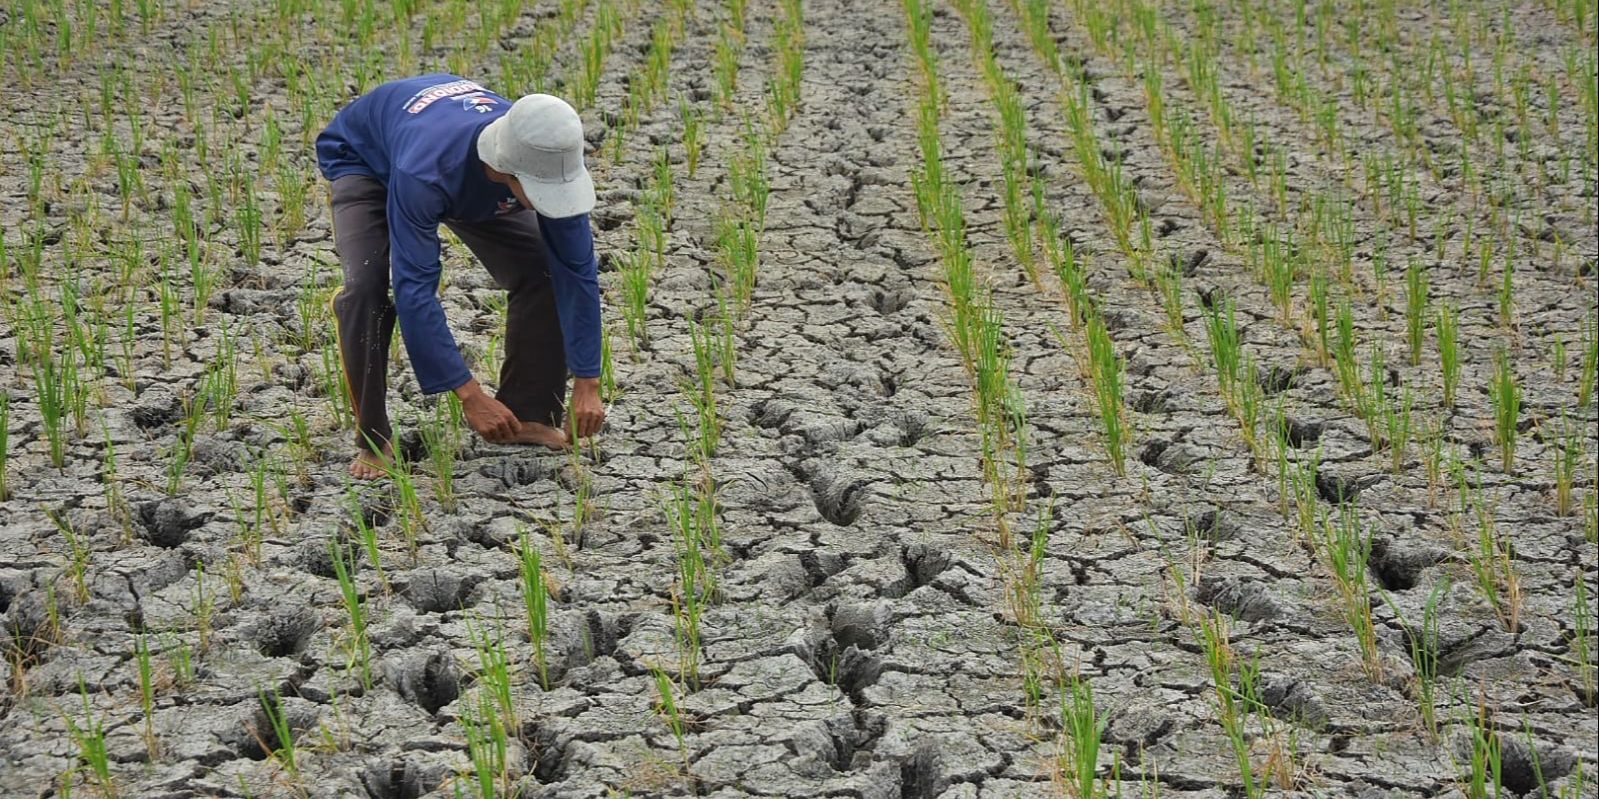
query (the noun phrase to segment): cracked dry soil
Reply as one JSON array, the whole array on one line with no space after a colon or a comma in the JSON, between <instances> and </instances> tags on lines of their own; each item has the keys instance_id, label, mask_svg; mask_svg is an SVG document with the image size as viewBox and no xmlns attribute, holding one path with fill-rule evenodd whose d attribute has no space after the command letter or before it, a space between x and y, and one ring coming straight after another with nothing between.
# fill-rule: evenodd
<instances>
[{"instance_id":1,"label":"cracked dry soil","mask_svg":"<svg viewBox=\"0 0 1599 799\"><path fill-rule=\"evenodd\" d=\"M651 345L635 357L616 334L619 395L589 465L594 513L577 536L570 527L579 481L568 458L467 440L458 457L453 508L433 499L417 419L434 414L396 349L390 404L414 458L425 516L411 553L391 488L357 487L359 519L378 531L384 575L356 558L373 656L370 690L348 666L349 627L328 543L359 541L343 466L352 453L317 380L320 351L289 348L305 293L326 296L337 268L324 204L311 202L304 231L244 265L234 226L218 221L204 231L227 276L180 353L163 363L157 300L136 309L135 373L108 377L90 431L72 440L61 469L49 465L34 384L21 367L19 329L0 330L0 374L11 400L10 497L0 504L0 678L0 796L97 795L75 736L97 719L119 796L418 798L469 790L464 712L481 681L473 638L497 626L516 670L508 769L517 797L734 796L942 799L1065 796L1059 711L1030 711L994 548L967 376L949 340L935 251L920 222L909 176L917 164L916 72L899 3L806 0L801 109L769 148L770 206L751 311L738 333L738 385L720 394L725 433L713 463L726 550L721 599L706 611L700 686L679 692L682 745L662 716L653 669L675 665L673 539L659 500L686 465L680 386L693 372L687 320L713 311L719 273L714 228L742 127L735 116L709 116L706 152L696 176L685 174L678 111L670 103L645 113L624 158L604 147L662 8L634 7L586 114L601 197L594 221L608 291L658 146L677 164L677 208L648 311ZM1056 37L1091 82L1101 135L1117 148L1159 228L1159 248L1190 267L1188 326L1203 343L1202 305L1214 290L1235 298L1268 395L1282 400L1292 446L1322 452L1316 485L1327 508L1356 495L1373 536L1370 570L1383 680L1369 679L1323 563L1296 536L1274 472L1257 469L1209 376L1164 329L1160 303L1127 279L1093 197L1074 171L1054 87L1008 4L992 1L997 52L1027 105L1038 181L1086 260L1127 371L1134 454L1122 478L1105 463L1091 391L1057 334L1067 313L1017 269L1003 231L990 107L960 13L935 3L931 33L947 90L945 161L964 188L970 239L1004 316L1030 424L1031 498L1054 503L1038 594L1066 670L1090 682L1103 721L1100 773L1141 796L1243 796L1190 613L1232 616L1232 647L1260 666L1258 697L1277 730L1249 729L1257 763L1286 752L1293 772L1270 792L1365 797L1463 796L1469 773L1469 718L1485 708L1499 729L1504 786L1519 795L1594 796L1598 711L1580 669L1573 592L1598 595L1595 546L1580 517L1552 513L1553 420L1565 409L1595 451L1594 407L1569 408L1576 384L1545 361L1557 338L1576 351L1593 299L1594 229L1571 229L1567 265L1521 264L1517 356L1532 427L1514 474L1481 473L1521 583L1520 629L1509 631L1476 585L1447 501L1434 503L1419 464L1393 475L1338 396L1333 372L1308 358L1238 254L1227 250L1177 184L1151 135L1143 90L1097 51L1065 8L1055 10ZM10 97L0 130L37 131L65 96L90 98L113 63L172 93L191 30L227 30L227 15L264 13L242 1L179 9L152 33ZM1452 446L1493 456L1487 384L1496 340L1492 291L1453 267L1436 271L1434 290L1462 307L1466 395L1446 418ZM241 340L236 408L224 429L201 429L180 492L161 490L186 409L224 334ZM545 552L552 595L547 690L534 680L515 549L519 529L559 533L565 557ZM462 246L447 241L445 307L466 351L481 359L498 324L493 283ZM286 159L306 169L318 120L294 118L277 70L254 76L252 108L218 128L248 160L262 145L261 112L275 105ZM1333 172L1303 123L1227 65L1226 90L1294 149L1293 179L1310 192ZM673 57L670 94L709 106L714 51L725 8L694 13ZM150 106L143 167L154 191L132 210L153 232L167 216L159 142L194 148L194 133L172 107ZM1406 624L1436 598L1440 733L1430 736L1420 717ZM21 134L0 144L0 231L13 243L32 232ZM737 105L760 108L778 4L753 3ZM112 180L94 197L109 210L118 202L113 179L91 176L99 135L61 130L52 155L66 182ZM70 196L42 212L45 272L61 264L86 208ZM270 455L286 465L263 540L248 552L239 531L258 516L253 466ZM1403 339L1403 298L1358 310L1362 336L1393 345ZM144 640L156 666L149 744L141 705L137 650ZM543 2L500 36L505 48L521 47L554 12ZM262 691L298 742L297 774L286 773ZM1427 219L1474 213L1447 190L1429 199ZM1540 4L1522 22L1550 38L1571 37ZM1393 238L1393 263L1427 255L1429 243ZM112 241L102 240L83 266L113 275ZM293 414L307 417L314 448L294 456ZM347 52L315 35L297 42L309 58ZM580 60L575 34L557 50L556 74ZM451 50L436 43L421 65L444 69ZM1596 198L1574 187L1562 207L1591 208ZM1363 116L1350 126L1381 145L1384 133ZM1362 238L1386 224L1361 206ZM82 543L82 584L73 581L74 540ZM1583 465L1578 494L1594 491L1593 466Z\"/></svg>"}]
</instances>

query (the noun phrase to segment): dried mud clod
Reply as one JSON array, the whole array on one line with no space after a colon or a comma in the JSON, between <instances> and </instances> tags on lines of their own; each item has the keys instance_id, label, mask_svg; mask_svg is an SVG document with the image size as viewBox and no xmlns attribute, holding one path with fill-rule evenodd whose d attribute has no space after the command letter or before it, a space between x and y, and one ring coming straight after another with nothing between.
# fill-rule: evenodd
<instances>
[{"instance_id":1,"label":"dried mud clod","mask_svg":"<svg viewBox=\"0 0 1599 799\"><path fill-rule=\"evenodd\" d=\"M296 657L304 651L313 634L322 627L322 619L311 606L291 604L285 607L269 609L250 628L246 635L264 657Z\"/></svg>"},{"instance_id":2,"label":"dried mud clod","mask_svg":"<svg viewBox=\"0 0 1599 799\"><path fill-rule=\"evenodd\" d=\"M144 502L137 507L137 514L145 539L156 546L175 549L186 541L190 533L203 525L210 517L210 513L199 513L178 498L164 499Z\"/></svg>"},{"instance_id":3,"label":"dried mud clod","mask_svg":"<svg viewBox=\"0 0 1599 799\"><path fill-rule=\"evenodd\" d=\"M1271 597L1269 589L1259 581L1211 575L1204 575L1194 590L1194 600L1245 621L1263 621L1280 617L1283 608Z\"/></svg>"},{"instance_id":4,"label":"dried mud clod","mask_svg":"<svg viewBox=\"0 0 1599 799\"><path fill-rule=\"evenodd\" d=\"M443 614L461 610L470 605L469 598L481 576L464 573L454 568L440 568L417 569L396 580L406 599L420 612Z\"/></svg>"},{"instance_id":5,"label":"dried mud clod","mask_svg":"<svg viewBox=\"0 0 1599 799\"><path fill-rule=\"evenodd\" d=\"M368 799L421 799L434 791L452 775L445 764L424 765L412 759L402 758L376 757L360 771L360 781Z\"/></svg>"},{"instance_id":6,"label":"dried mud clod","mask_svg":"<svg viewBox=\"0 0 1599 799\"><path fill-rule=\"evenodd\" d=\"M436 651L395 653L384 657L383 668L386 679L400 696L433 716L461 696L462 678L457 662L448 652Z\"/></svg>"}]
</instances>

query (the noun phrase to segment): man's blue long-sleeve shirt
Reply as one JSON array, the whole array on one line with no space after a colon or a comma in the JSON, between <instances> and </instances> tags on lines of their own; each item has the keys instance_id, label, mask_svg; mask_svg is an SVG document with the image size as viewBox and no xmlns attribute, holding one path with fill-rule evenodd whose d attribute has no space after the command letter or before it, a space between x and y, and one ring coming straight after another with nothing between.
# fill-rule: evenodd
<instances>
[{"instance_id":1,"label":"man's blue long-sleeve shirt","mask_svg":"<svg viewBox=\"0 0 1599 799\"><path fill-rule=\"evenodd\" d=\"M438 225L445 220L477 222L522 210L510 187L490 181L477 154L477 137L485 126L508 111L512 102L467 79L447 74L433 74L385 83L343 108L315 141L319 166L326 180L357 174L374 178L386 185L392 288L402 338L423 392L436 393L456 389L472 377L456 345L437 295L441 270ZM578 378L598 377L601 369L600 306L595 252L587 214L560 219L538 216L539 227L549 251L550 273L569 369Z\"/></svg>"}]
</instances>

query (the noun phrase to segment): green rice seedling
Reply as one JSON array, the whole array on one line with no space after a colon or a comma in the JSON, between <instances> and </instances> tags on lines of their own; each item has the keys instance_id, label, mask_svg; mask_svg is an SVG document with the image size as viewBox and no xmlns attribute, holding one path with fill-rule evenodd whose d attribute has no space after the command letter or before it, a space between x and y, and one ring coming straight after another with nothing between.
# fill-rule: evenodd
<instances>
[{"instance_id":1,"label":"green rice seedling","mask_svg":"<svg viewBox=\"0 0 1599 799\"><path fill-rule=\"evenodd\" d=\"M455 491L454 484L456 461L461 444L460 427L455 421L459 416L460 410L452 410L452 405L460 401L449 393L435 408L431 419L422 421L419 428L433 473L433 485L435 498L446 511L453 511L455 507Z\"/></svg>"},{"instance_id":2,"label":"green rice seedling","mask_svg":"<svg viewBox=\"0 0 1599 799\"><path fill-rule=\"evenodd\" d=\"M1367 677L1376 684L1382 681L1382 664L1367 582L1368 566L1371 549L1371 537L1362 527L1357 510L1352 502L1340 506L1337 521L1325 517L1322 524L1326 530L1322 550L1328 567L1339 589L1345 619L1355 633L1362 652L1362 661Z\"/></svg>"},{"instance_id":3,"label":"green rice seedling","mask_svg":"<svg viewBox=\"0 0 1599 799\"><path fill-rule=\"evenodd\" d=\"M744 42L742 30L725 24L720 27L713 55L713 73L715 84L715 99L724 112L732 110L736 92L740 57L742 53Z\"/></svg>"},{"instance_id":4,"label":"green rice seedling","mask_svg":"<svg viewBox=\"0 0 1599 799\"><path fill-rule=\"evenodd\" d=\"M529 634L535 653L535 665L538 671L540 686L547 691L550 687L546 653L549 620L548 601L549 596L545 581L541 555L528 530L522 529L518 549L520 565L521 589L528 618Z\"/></svg>"},{"instance_id":5,"label":"green rice seedling","mask_svg":"<svg viewBox=\"0 0 1599 799\"><path fill-rule=\"evenodd\" d=\"M1494 371L1490 383L1489 392L1495 418L1495 440L1500 449L1502 470L1508 474L1513 472L1520 414L1521 400L1520 388L1507 352L1502 347L1496 354Z\"/></svg>"},{"instance_id":6,"label":"green rice seedling","mask_svg":"<svg viewBox=\"0 0 1599 799\"><path fill-rule=\"evenodd\" d=\"M1234 394L1229 398L1229 404L1240 425L1241 433L1247 446L1255 457L1258 464L1263 465L1266 455L1266 443L1259 434L1260 424L1264 411L1265 399L1258 369L1253 357L1246 357L1241 379L1237 382Z\"/></svg>"},{"instance_id":7,"label":"green rice seedling","mask_svg":"<svg viewBox=\"0 0 1599 799\"><path fill-rule=\"evenodd\" d=\"M1572 515L1575 510L1573 488L1579 467L1585 460L1585 439L1580 429L1573 430L1563 413L1559 438L1560 445L1554 454L1555 459L1554 470L1556 489L1556 514L1563 517Z\"/></svg>"},{"instance_id":8,"label":"green rice seedling","mask_svg":"<svg viewBox=\"0 0 1599 799\"><path fill-rule=\"evenodd\" d=\"M714 518L714 500L706 490L694 491L688 485L677 484L671 488L664 507L673 535L673 543L678 565L673 597L680 665L679 672L686 685L698 685L698 671L701 654L701 622L705 604L718 593L716 574L711 565L718 556L719 537Z\"/></svg>"},{"instance_id":9,"label":"green rice seedling","mask_svg":"<svg viewBox=\"0 0 1599 799\"><path fill-rule=\"evenodd\" d=\"M690 754L686 742L686 724L675 700L672 680L660 667L653 667L652 672L658 698L658 711L676 740L684 768L688 767Z\"/></svg>"},{"instance_id":10,"label":"green rice seedling","mask_svg":"<svg viewBox=\"0 0 1599 799\"><path fill-rule=\"evenodd\" d=\"M1072 794L1080 799L1090 799L1109 795L1098 783L1098 763L1101 740L1109 718L1098 713L1095 707L1091 685L1087 679L1079 676L1062 685L1060 689L1062 740L1056 768L1063 775Z\"/></svg>"},{"instance_id":11,"label":"green rice seedling","mask_svg":"<svg viewBox=\"0 0 1599 799\"><path fill-rule=\"evenodd\" d=\"M1235 308L1231 298L1226 298L1213 303L1206 310L1206 327L1212 354L1212 364L1217 374L1223 394L1230 397L1234 394L1242 366L1241 335L1236 323Z\"/></svg>"},{"instance_id":12,"label":"green rice seedling","mask_svg":"<svg viewBox=\"0 0 1599 799\"><path fill-rule=\"evenodd\" d=\"M479 694L461 715L460 720L474 777L468 784L473 793L466 795L458 784L454 794L459 799L469 796L479 799L498 799L510 795L509 752L509 736L507 728L496 710L493 700L487 694Z\"/></svg>"},{"instance_id":13,"label":"green rice seedling","mask_svg":"<svg viewBox=\"0 0 1599 799\"><path fill-rule=\"evenodd\" d=\"M652 161L653 177L650 190L654 205L658 206L664 222L669 223L673 216L676 200L674 175L669 150L664 146L657 150L656 158Z\"/></svg>"},{"instance_id":14,"label":"green rice seedling","mask_svg":"<svg viewBox=\"0 0 1599 799\"><path fill-rule=\"evenodd\" d=\"M1467 558L1479 589L1493 608L1507 630L1513 634L1519 631L1519 619L1522 602L1519 575L1515 568L1513 546L1498 534L1493 509L1483 500L1480 489L1470 490L1470 500L1477 517L1476 546L1467 552Z\"/></svg>"},{"instance_id":15,"label":"green rice seedling","mask_svg":"<svg viewBox=\"0 0 1599 799\"><path fill-rule=\"evenodd\" d=\"M717 290L718 310L718 331L716 359L721 369L723 379L729 388L736 387L736 366L738 354L738 343L735 333L735 318L729 307L728 300L725 291Z\"/></svg>"},{"instance_id":16,"label":"green rice seedling","mask_svg":"<svg viewBox=\"0 0 1599 799\"><path fill-rule=\"evenodd\" d=\"M347 652L346 673L356 669L364 690L370 691L372 680L370 664L371 658L371 646L368 631L368 619L363 598L354 580L355 556L335 539L329 541L330 561L339 584L340 598L350 620L349 640L346 645Z\"/></svg>"},{"instance_id":17,"label":"green rice seedling","mask_svg":"<svg viewBox=\"0 0 1599 799\"><path fill-rule=\"evenodd\" d=\"M168 449L168 463L166 469L166 493L173 496L178 494L182 486L182 480L192 459L195 438L200 428L206 406L198 397L184 397L183 404L185 412L180 428L174 441Z\"/></svg>"},{"instance_id":18,"label":"green rice seedling","mask_svg":"<svg viewBox=\"0 0 1599 799\"><path fill-rule=\"evenodd\" d=\"M386 593L391 589L383 567L380 546L376 530L369 522L362 505L360 495L353 486L348 489L346 502L351 521L356 531L360 545L382 588Z\"/></svg>"},{"instance_id":19,"label":"green rice seedling","mask_svg":"<svg viewBox=\"0 0 1599 799\"><path fill-rule=\"evenodd\" d=\"M66 566L66 572L73 586L76 599L80 602L86 602L90 595L87 583L87 574L92 552L88 541L74 530L69 520L62 517L62 515L47 508L43 512L62 535L67 547L68 560Z\"/></svg>"},{"instance_id":20,"label":"green rice seedling","mask_svg":"<svg viewBox=\"0 0 1599 799\"><path fill-rule=\"evenodd\" d=\"M613 327L605 326L602 332L601 343L601 358L600 393L602 401L609 404L615 401L621 394L616 372L613 339Z\"/></svg>"},{"instance_id":21,"label":"green rice seedling","mask_svg":"<svg viewBox=\"0 0 1599 799\"><path fill-rule=\"evenodd\" d=\"M759 256L758 251L758 226L751 221L725 215L718 223L717 241L722 261L733 289L738 309L742 313L748 310L756 283Z\"/></svg>"},{"instance_id":22,"label":"green rice seedling","mask_svg":"<svg viewBox=\"0 0 1599 799\"><path fill-rule=\"evenodd\" d=\"M83 705L83 722L81 727L70 715L65 718L68 729L68 734L78 751L78 758L88 769L96 789L101 799L116 799L119 793L110 768L110 763L106 742L106 730L102 721L94 716L84 679L80 673L79 678L79 692Z\"/></svg>"},{"instance_id":23,"label":"green rice seedling","mask_svg":"<svg viewBox=\"0 0 1599 799\"><path fill-rule=\"evenodd\" d=\"M1125 475L1126 431L1123 420L1125 413L1123 402L1122 362L1098 313L1089 316L1087 332L1088 347L1095 387L1095 395L1099 409L1106 450L1116 475Z\"/></svg>"},{"instance_id":24,"label":"green rice seedling","mask_svg":"<svg viewBox=\"0 0 1599 799\"><path fill-rule=\"evenodd\" d=\"M262 749L292 777L297 778L299 774L298 749L295 734L280 697L276 690L258 689L259 705L270 729L256 731ZM268 734L272 735L270 741L264 737Z\"/></svg>"},{"instance_id":25,"label":"green rice seedling","mask_svg":"<svg viewBox=\"0 0 1599 799\"><path fill-rule=\"evenodd\" d=\"M0 390L0 503L5 501L11 497L8 478L10 449L9 443L9 395Z\"/></svg>"},{"instance_id":26,"label":"green rice seedling","mask_svg":"<svg viewBox=\"0 0 1599 799\"><path fill-rule=\"evenodd\" d=\"M146 633L141 630L135 638L135 650L136 680L139 688L141 713L143 721L142 736L145 742L147 755L153 763L159 755L159 741L153 725L153 714L155 699L155 675L153 661Z\"/></svg>"},{"instance_id":27,"label":"green rice seedling","mask_svg":"<svg viewBox=\"0 0 1599 799\"><path fill-rule=\"evenodd\" d=\"M1412 366L1420 365L1428 302L1428 279L1420 264L1412 260L1407 271L1406 279L1407 287L1406 300L1407 339L1410 350L1410 361Z\"/></svg>"},{"instance_id":28,"label":"green rice seedling","mask_svg":"<svg viewBox=\"0 0 1599 799\"><path fill-rule=\"evenodd\" d=\"M429 528L412 472L411 465L401 447L391 447L387 456L381 459L381 464L391 485L399 507L397 517L402 535L414 565L419 556L419 534ZM372 442L374 451L384 451L376 443Z\"/></svg>"},{"instance_id":29,"label":"green rice seedling","mask_svg":"<svg viewBox=\"0 0 1599 799\"><path fill-rule=\"evenodd\" d=\"M1574 582L1572 622L1573 630L1570 642L1571 660L1577 672L1577 683L1587 704L1593 705L1599 690L1599 672L1596 668L1594 653L1594 615L1590 603L1585 575L1579 574Z\"/></svg>"},{"instance_id":30,"label":"green rice seedling","mask_svg":"<svg viewBox=\"0 0 1599 799\"><path fill-rule=\"evenodd\" d=\"M1557 334L1551 348L1551 362L1556 380L1561 382L1565 381L1569 362L1567 346L1564 336Z\"/></svg>"},{"instance_id":31,"label":"green rice seedling","mask_svg":"<svg viewBox=\"0 0 1599 799\"><path fill-rule=\"evenodd\" d=\"M468 611L465 620L469 639L477 656L478 665L473 674L486 703L493 709L490 715L497 715L500 723L505 730L519 730L518 715L514 700L511 660L504 647L504 632L497 615L495 620L496 628L493 633L484 628L482 620L474 613Z\"/></svg>"},{"instance_id":32,"label":"green rice seedling","mask_svg":"<svg viewBox=\"0 0 1599 799\"><path fill-rule=\"evenodd\" d=\"M173 635L172 643L167 649L169 667L172 675L173 687L182 689L191 686L195 683L197 676L194 660L194 652L187 642Z\"/></svg>"},{"instance_id":33,"label":"green rice seedling","mask_svg":"<svg viewBox=\"0 0 1599 799\"><path fill-rule=\"evenodd\" d=\"M1405 636L1415 671L1415 681L1418 710L1428 734L1434 740L1438 738L1439 727L1436 715L1440 643L1438 631L1440 602L1449 594L1451 583L1446 575L1431 591L1423 608L1422 622L1419 628L1412 627L1387 592L1381 592L1382 598L1398 620Z\"/></svg>"},{"instance_id":34,"label":"green rice seedling","mask_svg":"<svg viewBox=\"0 0 1599 799\"><path fill-rule=\"evenodd\" d=\"M1251 747L1246 728L1247 709L1233 686L1236 656L1230 645L1230 620L1218 613L1200 617L1198 638L1204 652L1214 688L1219 721L1233 751L1245 796L1254 799L1264 795L1265 785L1258 779L1251 757Z\"/></svg>"},{"instance_id":35,"label":"green rice seedling","mask_svg":"<svg viewBox=\"0 0 1599 799\"><path fill-rule=\"evenodd\" d=\"M1594 402L1596 377L1599 377L1599 317L1591 313L1585 325L1583 341L1583 353L1576 408L1586 408Z\"/></svg>"},{"instance_id":36,"label":"green rice seedling","mask_svg":"<svg viewBox=\"0 0 1599 799\"><path fill-rule=\"evenodd\" d=\"M1510 257L1506 257L1503 262L1502 277L1498 299L1498 303L1501 326L1508 330L1514 328L1515 303L1514 298L1514 270L1513 261Z\"/></svg>"},{"instance_id":37,"label":"green rice seedling","mask_svg":"<svg viewBox=\"0 0 1599 799\"><path fill-rule=\"evenodd\" d=\"M1446 430L1444 421L1440 419L1429 423L1424 421L1421 435L1418 441L1424 471L1428 481L1428 507L1436 507L1437 496L1443 477L1444 450Z\"/></svg>"},{"instance_id":38,"label":"green rice seedling","mask_svg":"<svg viewBox=\"0 0 1599 799\"><path fill-rule=\"evenodd\" d=\"M1444 302L1438 310L1435 320L1435 334L1439 353L1441 378L1444 404L1446 408L1453 408L1460 380L1461 366L1459 346L1459 329L1458 312L1452 304Z\"/></svg>"},{"instance_id":39,"label":"green rice seedling","mask_svg":"<svg viewBox=\"0 0 1599 799\"><path fill-rule=\"evenodd\" d=\"M685 162L688 177L693 178L697 170L704 144L703 118L697 107L685 100L680 99L678 105L679 116L683 129L682 143L684 148Z\"/></svg>"},{"instance_id":40,"label":"green rice seedling","mask_svg":"<svg viewBox=\"0 0 1599 799\"><path fill-rule=\"evenodd\" d=\"M1502 745L1484 698L1479 702L1475 713L1467 713L1466 724L1470 737L1469 769L1465 793L1467 799L1498 799L1504 794L1503 781Z\"/></svg>"},{"instance_id":41,"label":"green rice seedling","mask_svg":"<svg viewBox=\"0 0 1599 799\"><path fill-rule=\"evenodd\" d=\"M1334 345L1333 360L1340 387L1352 411L1363 418L1367 418L1365 393L1366 385L1360 375L1360 365L1356 350L1352 309L1346 299L1339 303L1337 319L1337 337Z\"/></svg>"},{"instance_id":42,"label":"green rice seedling","mask_svg":"<svg viewBox=\"0 0 1599 799\"><path fill-rule=\"evenodd\" d=\"M623 315L631 346L636 358L641 351L649 346L648 328L646 322L648 301L650 288L651 254L643 248L637 248L621 259L621 291L623 299Z\"/></svg>"},{"instance_id":43,"label":"green rice seedling","mask_svg":"<svg viewBox=\"0 0 1599 799\"><path fill-rule=\"evenodd\" d=\"M1401 384L1397 401L1385 402L1381 411L1382 415L1384 439L1390 451L1392 472L1396 475L1401 474L1405 463L1405 457L1412 433L1412 410L1413 402L1412 393L1408 385Z\"/></svg>"},{"instance_id":44,"label":"green rice seedling","mask_svg":"<svg viewBox=\"0 0 1599 799\"><path fill-rule=\"evenodd\" d=\"M1186 344L1185 313L1183 294L1183 267L1173 259L1169 259L1166 267L1158 272L1156 280L1162 306L1165 312L1168 332Z\"/></svg>"}]
</instances>

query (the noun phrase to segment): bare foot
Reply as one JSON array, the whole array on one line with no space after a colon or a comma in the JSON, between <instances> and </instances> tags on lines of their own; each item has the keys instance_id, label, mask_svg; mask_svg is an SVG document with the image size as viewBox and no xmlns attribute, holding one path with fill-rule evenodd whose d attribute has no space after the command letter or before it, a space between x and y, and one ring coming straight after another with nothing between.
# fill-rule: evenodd
<instances>
[{"instance_id":1,"label":"bare foot","mask_svg":"<svg viewBox=\"0 0 1599 799\"><path fill-rule=\"evenodd\" d=\"M349 469L350 475L358 480L368 481L378 479L388 474L388 465L392 459L392 447L385 447L384 453L380 454L361 449L360 454L351 463Z\"/></svg>"},{"instance_id":2,"label":"bare foot","mask_svg":"<svg viewBox=\"0 0 1599 799\"><path fill-rule=\"evenodd\" d=\"M534 444L558 450L567 450L570 445L567 435L564 431L542 423L520 422L520 430L505 443Z\"/></svg>"}]
</instances>

